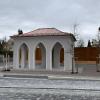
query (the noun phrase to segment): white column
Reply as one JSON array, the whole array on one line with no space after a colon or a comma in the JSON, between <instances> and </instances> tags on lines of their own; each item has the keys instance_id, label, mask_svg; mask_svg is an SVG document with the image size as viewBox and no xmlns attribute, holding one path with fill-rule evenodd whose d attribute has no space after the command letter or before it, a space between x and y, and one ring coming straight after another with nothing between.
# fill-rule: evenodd
<instances>
[{"instance_id":1,"label":"white column","mask_svg":"<svg viewBox=\"0 0 100 100\"><path fill-rule=\"evenodd\" d=\"M60 50L61 48L56 46L54 49L54 59L53 57L54 61L54 66L55 68L60 67Z\"/></svg>"},{"instance_id":2,"label":"white column","mask_svg":"<svg viewBox=\"0 0 100 100\"><path fill-rule=\"evenodd\" d=\"M64 50L64 70L67 71L71 71L72 69L72 55L70 54L71 53L66 50Z\"/></svg>"},{"instance_id":3,"label":"white column","mask_svg":"<svg viewBox=\"0 0 100 100\"><path fill-rule=\"evenodd\" d=\"M15 69L19 69L19 48L16 46L14 46L14 47L13 60L13 68Z\"/></svg>"},{"instance_id":4,"label":"white column","mask_svg":"<svg viewBox=\"0 0 100 100\"><path fill-rule=\"evenodd\" d=\"M29 63L29 70L34 70L35 68L35 49L33 49L32 45L29 49L29 61L28 59Z\"/></svg>"},{"instance_id":5,"label":"white column","mask_svg":"<svg viewBox=\"0 0 100 100\"><path fill-rule=\"evenodd\" d=\"M23 46L21 49L21 69L24 69L25 65L25 58L26 54L25 49Z\"/></svg>"},{"instance_id":6,"label":"white column","mask_svg":"<svg viewBox=\"0 0 100 100\"><path fill-rule=\"evenodd\" d=\"M46 52L44 48L42 48L42 67L45 68L46 64L45 66L46 62Z\"/></svg>"},{"instance_id":7,"label":"white column","mask_svg":"<svg viewBox=\"0 0 100 100\"><path fill-rule=\"evenodd\" d=\"M50 48L46 48L46 70L52 70L52 50Z\"/></svg>"}]
</instances>

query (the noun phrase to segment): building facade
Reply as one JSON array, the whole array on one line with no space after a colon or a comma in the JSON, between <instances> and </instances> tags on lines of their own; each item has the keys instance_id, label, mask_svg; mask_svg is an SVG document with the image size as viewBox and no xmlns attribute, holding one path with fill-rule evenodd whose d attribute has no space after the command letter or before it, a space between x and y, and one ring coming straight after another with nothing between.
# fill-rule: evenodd
<instances>
[{"instance_id":1,"label":"building facade","mask_svg":"<svg viewBox=\"0 0 100 100\"><path fill-rule=\"evenodd\" d=\"M11 36L11 37L14 41L13 50L14 51L13 56L13 63L14 69L18 69L37 70L59 70L68 71L72 70L72 60L74 47L75 37L70 33L63 32L55 28L40 28L33 31L26 33L25 33L18 35ZM37 53L36 55L38 48L40 51L41 58L42 59L38 60L36 58ZM60 54L62 48L63 50L64 57L62 62L60 62L61 55Z\"/></svg>"}]
</instances>

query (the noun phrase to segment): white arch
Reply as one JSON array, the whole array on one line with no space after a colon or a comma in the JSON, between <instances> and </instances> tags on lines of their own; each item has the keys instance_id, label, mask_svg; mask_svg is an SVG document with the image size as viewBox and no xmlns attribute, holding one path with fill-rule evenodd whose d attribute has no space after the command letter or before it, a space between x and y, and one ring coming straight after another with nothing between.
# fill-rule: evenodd
<instances>
[{"instance_id":1,"label":"white arch","mask_svg":"<svg viewBox=\"0 0 100 100\"><path fill-rule=\"evenodd\" d=\"M26 43L22 43L19 47L19 68L25 68L29 66L29 60L28 62L29 58L29 49L27 44Z\"/></svg>"},{"instance_id":2,"label":"white arch","mask_svg":"<svg viewBox=\"0 0 100 100\"><path fill-rule=\"evenodd\" d=\"M65 46L62 42L58 41L57 40L54 44L53 42L52 50L56 44L58 44L62 46L62 48L65 48Z\"/></svg>"},{"instance_id":3,"label":"white arch","mask_svg":"<svg viewBox=\"0 0 100 100\"><path fill-rule=\"evenodd\" d=\"M57 68L60 67L61 69L60 56L60 52L63 47L64 50L64 46L59 42L57 42L53 45L52 52L52 66L53 68ZM64 65L63 64L63 66L64 66Z\"/></svg>"},{"instance_id":4,"label":"white arch","mask_svg":"<svg viewBox=\"0 0 100 100\"><path fill-rule=\"evenodd\" d=\"M41 43L41 42L37 44L35 48L35 68L38 69L46 69L46 49L43 43ZM37 48L40 48L40 50L42 58L40 63L36 63L36 52Z\"/></svg>"},{"instance_id":5,"label":"white arch","mask_svg":"<svg viewBox=\"0 0 100 100\"><path fill-rule=\"evenodd\" d=\"M27 42L23 42L19 44L18 46L19 50L20 48L24 43L28 48L29 49L28 43Z\"/></svg>"}]
</instances>

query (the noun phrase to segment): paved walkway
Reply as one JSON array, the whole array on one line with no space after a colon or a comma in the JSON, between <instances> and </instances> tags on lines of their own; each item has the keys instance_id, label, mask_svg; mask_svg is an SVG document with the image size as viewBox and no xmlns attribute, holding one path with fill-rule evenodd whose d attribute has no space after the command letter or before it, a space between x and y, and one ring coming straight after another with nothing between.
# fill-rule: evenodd
<instances>
[{"instance_id":1,"label":"paved walkway","mask_svg":"<svg viewBox=\"0 0 100 100\"><path fill-rule=\"evenodd\" d=\"M91 64L80 64L82 65L77 65L79 70L79 73L77 74L72 74L71 72L59 71L43 71L39 70L41 71L37 70L35 71L21 70L17 70L5 71L1 71L0 74L1 77L17 77L32 78L42 78L57 79L75 79L79 80L77 79L88 80L100 80L100 72L97 72L96 69L96 65L94 64L89 65Z\"/></svg>"}]
</instances>

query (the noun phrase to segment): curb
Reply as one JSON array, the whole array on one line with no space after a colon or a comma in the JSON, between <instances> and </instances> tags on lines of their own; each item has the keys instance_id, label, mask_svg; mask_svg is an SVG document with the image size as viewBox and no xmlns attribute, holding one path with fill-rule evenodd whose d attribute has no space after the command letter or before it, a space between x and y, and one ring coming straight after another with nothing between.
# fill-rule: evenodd
<instances>
[{"instance_id":1,"label":"curb","mask_svg":"<svg viewBox=\"0 0 100 100\"><path fill-rule=\"evenodd\" d=\"M83 81L81 80L86 81L100 81L100 77L95 77L83 76L64 76L66 77L62 76L48 76L48 79L55 80L78 80L76 81L80 80Z\"/></svg>"}]
</instances>

